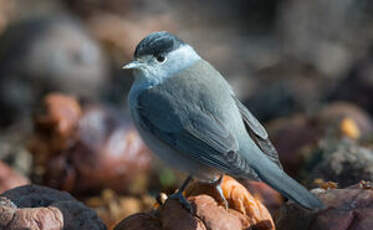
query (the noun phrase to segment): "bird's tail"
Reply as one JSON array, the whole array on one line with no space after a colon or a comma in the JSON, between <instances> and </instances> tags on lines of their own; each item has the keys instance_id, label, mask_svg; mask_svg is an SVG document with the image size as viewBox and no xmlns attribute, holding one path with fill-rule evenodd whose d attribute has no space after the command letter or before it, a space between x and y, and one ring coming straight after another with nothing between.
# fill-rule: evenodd
<instances>
[{"instance_id":1,"label":"bird's tail","mask_svg":"<svg viewBox=\"0 0 373 230\"><path fill-rule=\"evenodd\" d=\"M261 180L266 183L286 197L294 201L303 207L307 209L315 210L320 209L324 207L323 203L314 195L310 192L304 187L289 176L285 172L272 162L268 159L262 159L254 164L252 167L256 172Z\"/></svg>"}]
</instances>

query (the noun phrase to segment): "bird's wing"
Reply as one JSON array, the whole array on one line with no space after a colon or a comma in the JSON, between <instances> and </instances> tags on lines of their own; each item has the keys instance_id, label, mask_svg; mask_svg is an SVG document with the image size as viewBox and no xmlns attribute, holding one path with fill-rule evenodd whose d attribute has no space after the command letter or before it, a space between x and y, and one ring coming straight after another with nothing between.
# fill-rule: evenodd
<instances>
[{"instance_id":1,"label":"bird's wing","mask_svg":"<svg viewBox=\"0 0 373 230\"><path fill-rule=\"evenodd\" d=\"M246 162L237 152L239 148L238 143L236 139L225 126L222 121L205 111L203 112L196 107L188 112L182 111L181 107L174 105L173 101L158 95L145 92L138 97L138 103L137 110L142 128L151 133L156 137L173 148L177 151L183 154L187 154L200 162L223 171L229 174L241 174L247 167Z\"/></svg>"},{"instance_id":2,"label":"bird's wing","mask_svg":"<svg viewBox=\"0 0 373 230\"><path fill-rule=\"evenodd\" d=\"M241 103L237 97L233 96L233 97L246 125L246 128L248 132L257 145L267 157L271 160L281 168L282 168L277 151L271 142L265 129L260 123L245 106Z\"/></svg>"}]
</instances>

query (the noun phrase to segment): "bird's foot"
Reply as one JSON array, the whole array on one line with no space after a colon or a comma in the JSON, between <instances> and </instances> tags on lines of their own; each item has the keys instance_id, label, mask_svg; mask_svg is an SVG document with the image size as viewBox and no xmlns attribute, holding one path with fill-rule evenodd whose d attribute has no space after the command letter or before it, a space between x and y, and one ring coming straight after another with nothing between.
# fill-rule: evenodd
<instances>
[{"instance_id":1,"label":"bird's foot","mask_svg":"<svg viewBox=\"0 0 373 230\"><path fill-rule=\"evenodd\" d=\"M215 188L219 195L220 199L224 206L227 211L229 207L229 204L224 195L223 191L221 187L222 179L223 179L223 175L219 177L219 179L214 182L213 181L213 186L214 184Z\"/></svg>"},{"instance_id":2,"label":"bird's foot","mask_svg":"<svg viewBox=\"0 0 373 230\"><path fill-rule=\"evenodd\" d=\"M179 192L177 192L169 196L168 199L172 199L176 200L180 203L181 203L184 208L190 213L193 213L194 212L193 208L191 204L185 197L182 193L182 192L177 191Z\"/></svg>"},{"instance_id":3,"label":"bird's foot","mask_svg":"<svg viewBox=\"0 0 373 230\"><path fill-rule=\"evenodd\" d=\"M220 199L222 203L223 204L225 209L228 210L229 208L229 204L225 197L223 193L220 185L216 187L217 190L220 197Z\"/></svg>"}]
</instances>

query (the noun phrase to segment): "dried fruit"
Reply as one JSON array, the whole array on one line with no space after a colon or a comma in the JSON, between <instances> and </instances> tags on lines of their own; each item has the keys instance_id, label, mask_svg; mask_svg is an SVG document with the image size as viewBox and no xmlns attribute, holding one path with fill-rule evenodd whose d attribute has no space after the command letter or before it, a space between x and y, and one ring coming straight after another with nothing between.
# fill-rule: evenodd
<instances>
[{"instance_id":1,"label":"dried fruit","mask_svg":"<svg viewBox=\"0 0 373 230\"><path fill-rule=\"evenodd\" d=\"M47 187L32 185L26 185L7 191L0 196L0 229L14 230L21 229L46 230L53 229L60 230L64 229L79 230L105 230L106 228L94 211L88 208L67 193L58 191Z\"/></svg>"},{"instance_id":2,"label":"dried fruit","mask_svg":"<svg viewBox=\"0 0 373 230\"><path fill-rule=\"evenodd\" d=\"M222 185L223 191L229 203L229 208L227 211L224 206L220 205L220 198L214 190L212 186L200 183L196 183L189 187L187 193L189 202L192 204L194 211L193 215L187 211L177 200L169 199L155 211L147 213L142 213L133 215L125 219L116 226L115 230L130 229L150 229L159 230L166 229L170 230L175 229L181 230L188 229L203 230L207 229L214 230L240 230L247 229L270 230L275 229L272 219L268 211L260 201L252 196L246 189L231 177L225 176Z\"/></svg>"}]
</instances>

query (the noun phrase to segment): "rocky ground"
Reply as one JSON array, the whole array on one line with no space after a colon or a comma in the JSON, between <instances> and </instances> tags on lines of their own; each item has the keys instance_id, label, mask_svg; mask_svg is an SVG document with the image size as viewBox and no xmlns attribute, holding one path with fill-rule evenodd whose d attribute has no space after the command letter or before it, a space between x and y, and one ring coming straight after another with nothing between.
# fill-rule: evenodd
<instances>
[{"instance_id":1,"label":"rocky ground","mask_svg":"<svg viewBox=\"0 0 373 230\"><path fill-rule=\"evenodd\" d=\"M261 230L272 229L373 229L373 137L373 5L370 1L336 0L325 1L288 0L178 1L164 0L156 2L148 0L54 0L0 0L0 229L31 229L36 230L59 229L257 229ZM129 117L126 99L132 80L130 72L123 71L119 68L131 59L136 44L147 34L159 30L168 30L192 45L207 60L223 73L243 102L265 126L278 152L285 171L308 188L325 203L327 209L314 212L304 210L261 182L224 177L223 190L230 207L225 209L215 191L207 185L195 183L188 188L185 194L195 210L189 214L177 201L167 199L186 176L168 168L152 155L136 132Z\"/></svg>"}]
</instances>

